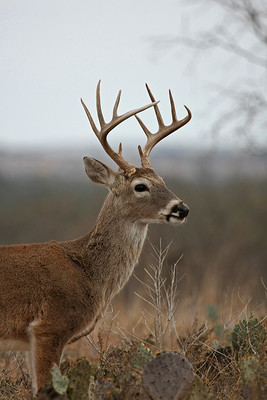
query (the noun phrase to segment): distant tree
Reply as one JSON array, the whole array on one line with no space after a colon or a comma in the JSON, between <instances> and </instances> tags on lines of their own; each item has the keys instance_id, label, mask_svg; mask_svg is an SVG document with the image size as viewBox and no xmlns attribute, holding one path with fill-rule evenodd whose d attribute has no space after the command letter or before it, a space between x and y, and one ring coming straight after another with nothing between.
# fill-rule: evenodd
<instances>
[{"instance_id":1,"label":"distant tree","mask_svg":"<svg viewBox=\"0 0 267 400\"><path fill-rule=\"evenodd\" d=\"M153 44L158 49L164 49L164 51L176 50L185 45L190 50L189 54L193 55L194 61L193 68L197 68L202 64L209 63L213 60L225 58L229 61L228 65L231 71L221 67L221 78L218 83L211 85L217 95L215 111L212 107L210 112L217 112L211 127L211 132L219 134L228 128L244 138L248 147L252 150L267 152L267 4L266 0L200 0L196 1L178 0L178 7L183 13L183 18L192 23L185 24L179 23L180 31L174 36L169 35L152 38ZM227 107L225 101L218 102L218 98L223 100L223 96L227 96ZM215 20L209 20L207 16L213 14ZM197 56L201 59L199 63L195 61ZM228 71L232 78L228 80ZM193 22L194 28L191 34Z\"/></svg>"}]
</instances>

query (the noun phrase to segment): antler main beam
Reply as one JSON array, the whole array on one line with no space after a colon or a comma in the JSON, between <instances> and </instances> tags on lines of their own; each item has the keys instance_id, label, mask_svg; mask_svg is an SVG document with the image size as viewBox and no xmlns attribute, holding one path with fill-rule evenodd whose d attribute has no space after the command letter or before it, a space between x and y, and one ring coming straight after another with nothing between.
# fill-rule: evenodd
<instances>
[{"instance_id":1,"label":"antler main beam","mask_svg":"<svg viewBox=\"0 0 267 400\"><path fill-rule=\"evenodd\" d=\"M149 161L149 156L152 149L157 143L163 139L189 122L192 116L191 112L187 106L184 106L187 111L187 116L181 120L177 119L175 106L171 90L169 90L169 95L171 108L172 120L171 124L167 126L164 124L162 116L159 110L159 108L151 91L146 83L146 88L153 105L159 127L157 132L155 133L150 132L141 119L136 115L135 116L147 137L147 141L143 149L139 145L138 148L141 159L141 163L144 168L148 168L153 169Z\"/></svg>"},{"instance_id":2,"label":"antler main beam","mask_svg":"<svg viewBox=\"0 0 267 400\"><path fill-rule=\"evenodd\" d=\"M121 148L121 144L118 152L115 152L110 146L107 140L107 136L109 132L122 122L134 115L143 111L153 106L155 107L158 103L154 99L152 103L147 105L127 112L119 116L118 113L118 108L120 100L121 94L121 89L119 92L116 99L113 109L113 113L112 118L110 122L106 123L102 112L100 96L100 86L101 80L99 80L96 91L96 98L97 112L98 118L100 125L100 130L98 130L92 117L88 109L81 98L81 102L85 111L91 126L95 134L106 152L125 173L125 175L129 176L133 174L136 170L134 166L126 161L122 156Z\"/></svg>"}]
</instances>

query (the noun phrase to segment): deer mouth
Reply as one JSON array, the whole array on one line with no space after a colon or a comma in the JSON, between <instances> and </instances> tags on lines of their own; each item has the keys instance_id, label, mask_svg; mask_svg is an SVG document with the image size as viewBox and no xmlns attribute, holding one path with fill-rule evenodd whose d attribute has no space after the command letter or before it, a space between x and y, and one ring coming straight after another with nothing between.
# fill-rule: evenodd
<instances>
[{"instance_id":1,"label":"deer mouth","mask_svg":"<svg viewBox=\"0 0 267 400\"><path fill-rule=\"evenodd\" d=\"M171 222L171 220L172 218L176 220L181 221L185 220L185 217L177 215L171 214L167 215L166 218L167 222Z\"/></svg>"},{"instance_id":2,"label":"deer mouth","mask_svg":"<svg viewBox=\"0 0 267 400\"><path fill-rule=\"evenodd\" d=\"M183 223L186 219L185 217L177 215L172 214L168 214L170 215L165 216L167 222L171 224L176 225Z\"/></svg>"}]
</instances>

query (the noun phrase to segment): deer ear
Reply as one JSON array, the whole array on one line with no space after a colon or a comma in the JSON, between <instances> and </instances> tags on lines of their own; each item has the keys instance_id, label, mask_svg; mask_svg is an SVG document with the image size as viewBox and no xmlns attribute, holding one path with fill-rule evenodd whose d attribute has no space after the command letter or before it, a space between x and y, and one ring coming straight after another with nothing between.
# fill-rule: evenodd
<instances>
[{"instance_id":1,"label":"deer ear","mask_svg":"<svg viewBox=\"0 0 267 400\"><path fill-rule=\"evenodd\" d=\"M114 171L103 163L97 160L92 158L84 157L83 159L85 167L85 170L88 176L93 182L97 184L104 185L110 188L113 184L116 174Z\"/></svg>"}]
</instances>

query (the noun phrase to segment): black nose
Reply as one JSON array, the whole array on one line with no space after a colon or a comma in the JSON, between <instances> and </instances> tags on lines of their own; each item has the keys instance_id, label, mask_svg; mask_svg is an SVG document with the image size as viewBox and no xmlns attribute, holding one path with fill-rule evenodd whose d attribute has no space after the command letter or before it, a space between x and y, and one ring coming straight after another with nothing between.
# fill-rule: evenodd
<instances>
[{"instance_id":1,"label":"black nose","mask_svg":"<svg viewBox=\"0 0 267 400\"><path fill-rule=\"evenodd\" d=\"M179 218L183 219L183 218L187 217L187 216L189 213L189 209L187 205L185 204L178 205L176 205L171 209L172 213L177 213L178 211L179 217Z\"/></svg>"},{"instance_id":2,"label":"black nose","mask_svg":"<svg viewBox=\"0 0 267 400\"><path fill-rule=\"evenodd\" d=\"M189 213L189 209L187 205L183 204L179 206L178 209L179 214L179 218L183 218L187 217L187 216Z\"/></svg>"}]
</instances>

